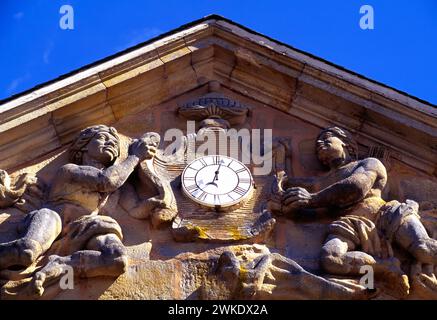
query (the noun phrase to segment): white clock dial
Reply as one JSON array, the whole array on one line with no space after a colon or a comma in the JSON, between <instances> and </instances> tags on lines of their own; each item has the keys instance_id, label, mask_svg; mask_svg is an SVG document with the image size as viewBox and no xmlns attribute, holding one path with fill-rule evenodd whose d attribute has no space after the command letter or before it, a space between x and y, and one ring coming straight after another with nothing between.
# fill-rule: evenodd
<instances>
[{"instance_id":1,"label":"white clock dial","mask_svg":"<svg viewBox=\"0 0 437 320\"><path fill-rule=\"evenodd\" d=\"M181 176L183 192L192 200L207 207L223 208L232 206L242 202L250 196L252 189L252 176L248 168L239 161L229 157L218 155L210 155L197 158L185 168Z\"/></svg>"}]
</instances>

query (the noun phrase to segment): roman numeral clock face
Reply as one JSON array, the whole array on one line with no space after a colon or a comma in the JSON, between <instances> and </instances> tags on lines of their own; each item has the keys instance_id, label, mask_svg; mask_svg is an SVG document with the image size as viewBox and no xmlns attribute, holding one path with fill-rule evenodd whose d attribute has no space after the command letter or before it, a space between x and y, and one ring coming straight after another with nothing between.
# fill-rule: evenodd
<instances>
[{"instance_id":1,"label":"roman numeral clock face","mask_svg":"<svg viewBox=\"0 0 437 320\"><path fill-rule=\"evenodd\" d=\"M183 191L188 198L206 207L225 208L241 204L251 196L253 181L252 176L248 168L240 162L230 157L215 155L211 155L198 158L188 165L184 170L181 177Z\"/></svg>"}]
</instances>

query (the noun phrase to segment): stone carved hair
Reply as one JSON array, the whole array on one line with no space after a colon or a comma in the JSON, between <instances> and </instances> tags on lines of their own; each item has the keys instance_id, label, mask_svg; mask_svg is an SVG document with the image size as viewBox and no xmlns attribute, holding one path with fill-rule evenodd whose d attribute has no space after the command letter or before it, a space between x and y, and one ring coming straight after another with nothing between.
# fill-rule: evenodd
<instances>
[{"instance_id":1,"label":"stone carved hair","mask_svg":"<svg viewBox=\"0 0 437 320\"><path fill-rule=\"evenodd\" d=\"M332 134L334 136L340 139L346 146L346 148L352 160L357 160L358 158L358 147L356 142L352 135L347 131L341 128L334 126L333 127L329 127L321 131L316 140L316 141L320 139L324 134L328 132Z\"/></svg>"},{"instance_id":2,"label":"stone carved hair","mask_svg":"<svg viewBox=\"0 0 437 320\"><path fill-rule=\"evenodd\" d=\"M76 164L81 165L82 161L83 154L86 150L86 147L91 140L92 140L94 136L101 132L106 132L110 134L116 138L117 142L117 151L118 157L120 154L120 139L117 132L115 128L104 125L94 125L96 126L91 126L81 131L77 139L74 141L69 150L69 161Z\"/></svg>"}]
</instances>

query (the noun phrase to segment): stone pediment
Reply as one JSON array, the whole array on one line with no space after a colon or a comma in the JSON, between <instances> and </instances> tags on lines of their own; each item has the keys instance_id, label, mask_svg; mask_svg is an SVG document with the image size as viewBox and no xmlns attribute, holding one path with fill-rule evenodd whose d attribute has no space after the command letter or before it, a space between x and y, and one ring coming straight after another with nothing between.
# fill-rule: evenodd
<instances>
[{"instance_id":1,"label":"stone pediment","mask_svg":"<svg viewBox=\"0 0 437 320\"><path fill-rule=\"evenodd\" d=\"M100 123L111 124L127 116L174 99L180 103L185 100L180 95L192 97L206 92L209 81L218 81L226 91L239 95L303 120L319 127L325 127L332 124L341 125L355 134L366 147L378 146L390 149L393 156L406 163L429 174L434 174L437 144L435 118L437 112L435 106L370 80L298 50L263 36L219 16L210 16L180 28L159 38L112 56L22 94L3 103L0 109L0 168L16 168L25 163L68 144L76 133L89 124Z\"/></svg>"},{"instance_id":2,"label":"stone pediment","mask_svg":"<svg viewBox=\"0 0 437 320\"><path fill-rule=\"evenodd\" d=\"M84 135L89 138L99 133L119 140L119 159L112 166L132 155L135 143L157 148L152 157L143 155L134 168L123 162L123 172L127 172L121 187L105 196L103 191L99 194L98 216L89 215L64 221L59 227L62 231L48 252L61 256L80 250L83 239L66 241L65 234L81 234L100 227L112 235L108 241L122 242L127 251L122 254L127 271L116 279L100 277L91 280L95 289L83 294L87 282L79 282L78 288L61 292L52 286L44 292L43 298L141 298L145 299L170 298L290 298L370 298L369 293L360 289L356 277L338 277L333 280L321 266L320 248L333 228L339 233L352 230L355 238L363 237L372 242L380 222L348 217L336 224L332 216L314 217L319 213L311 212L303 219L296 218L294 208L282 200L295 177L321 177L324 169L316 156L314 143L322 128L337 126L351 132L343 137L357 142L354 148L359 160L377 158L386 171L382 199L401 201L402 205L393 205L383 212L388 224L398 219L419 215L430 237L437 238L435 189L437 185L437 107L264 36L219 16L209 16L40 86L3 102L0 106L0 168L6 170L0 172L0 198L9 190L18 191L20 186L33 185L35 181L22 173L37 175L40 185L18 200L13 198L0 201L0 244L19 238L22 221L32 219L31 211L50 204L50 209L57 213L58 207L53 205L54 181L59 178L59 167L73 176L78 168L65 167L71 160L71 147L78 143L78 134L88 126L103 125L115 127L117 133L105 126L96 127ZM218 134L232 128L239 130L273 129L273 168L266 174L255 174L255 165L247 164L252 186L239 207L230 206L225 210L202 206L188 199L184 191L184 170L198 154L190 155L190 139L204 131ZM33 272L43 265L47 255L40 255L27 270L0 268L0 282L3 297L10 298L16 292L27 297L27 287ZM288 271L285 282L259 285L260 275L275 263ZM95 194L76 195L77 189L63 186L61 197L70 192L68 201L91 208L97 200ZM165 153L171 142L164 139L169 129L177 129L184 133L182 152ZM424 290L413 290L412 298L437 297L437 283L433 283ZM383 285L383 298L402 297L401 289ZM292 284L297 280L321 288L307 291ZM366 208L381 204L371 196ZM194 135L189 132L187 121L194 121ZM402 261L410 269L411 259L402 255ZM97 238L89 246L95 250L99 243ZM406 199L416 200L420 209ZM77 148L81 159L85 149ZM297 191L291 197L306 196ZM360 239L356 242L371 251ZM232 169L239 173L245 166ZM301 267L312 273L301 273ZM116 277L123 272L112 271ZM232 168L231 161L223 165ZM322 296L325 291L333 295Z\"/></svg>"}]
</instances>

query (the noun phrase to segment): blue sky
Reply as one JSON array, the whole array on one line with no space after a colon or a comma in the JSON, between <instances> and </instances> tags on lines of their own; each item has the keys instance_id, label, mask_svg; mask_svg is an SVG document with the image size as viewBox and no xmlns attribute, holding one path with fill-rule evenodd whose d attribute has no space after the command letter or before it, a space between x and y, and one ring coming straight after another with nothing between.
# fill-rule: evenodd
<instances>
[{"instance_id":1,"label":"blue sky","mask_svg":"<svg viewBox=\"0 0 437 320\"><path fill-rule=\"evenodd\" d=\"M437 105L437 0L405 1L376 0L264 1L231 0L165 1L127 0L120 1L100 0L0 0L0 69L2 73L0 80L0 99L3 99L151 38L212 13L219 14L256 31L327 60L368 77L433 103ZM359 27L360 7L366 4L373 5L375 25L373 30L363 30ZM59 26L60 15L59 10L63 4L70 4L74 10L74 30L62 30Z\"/></svg>"}]
</instances>

